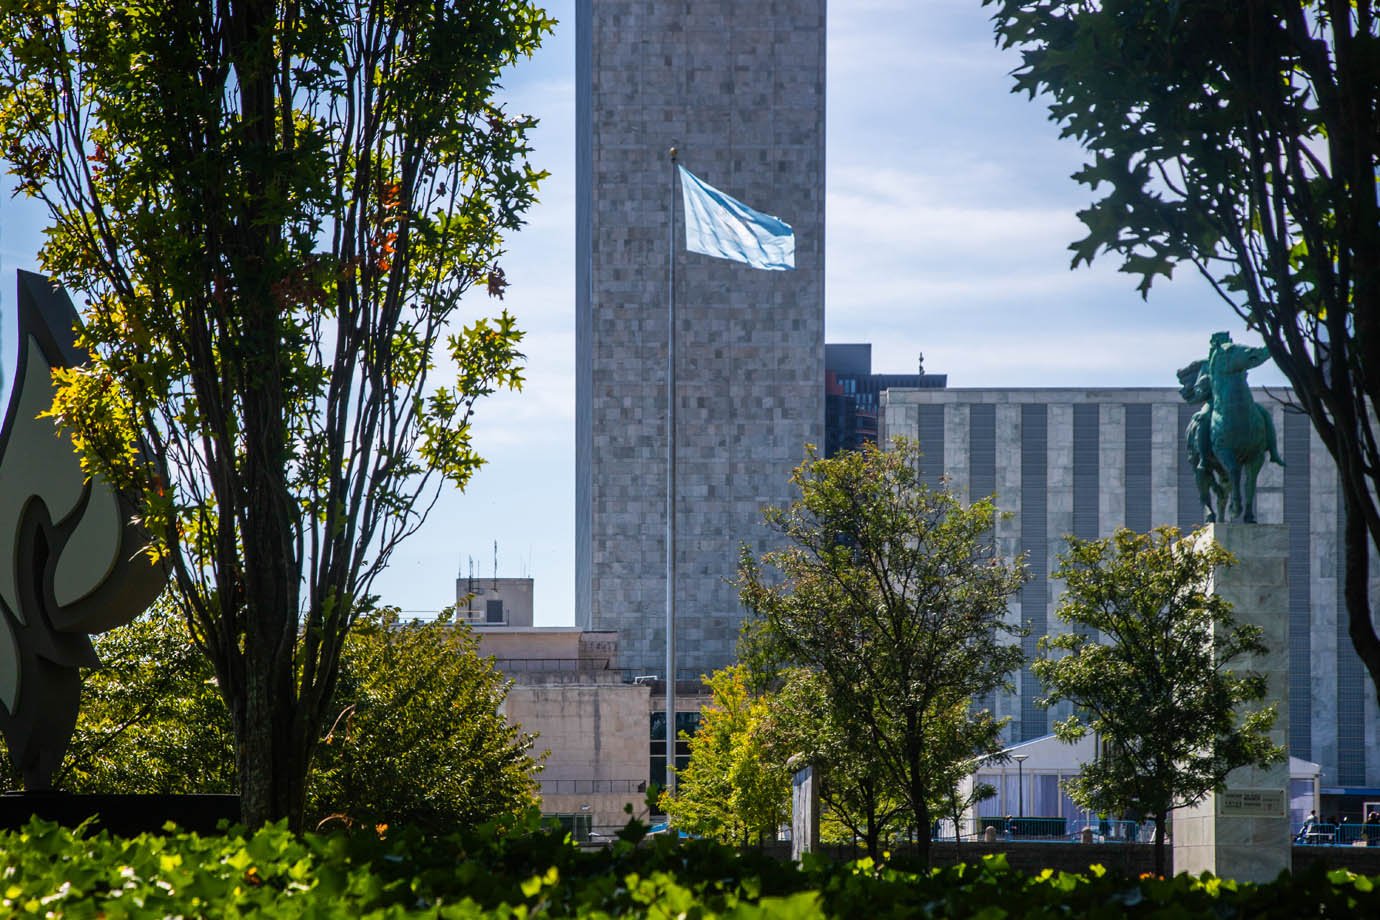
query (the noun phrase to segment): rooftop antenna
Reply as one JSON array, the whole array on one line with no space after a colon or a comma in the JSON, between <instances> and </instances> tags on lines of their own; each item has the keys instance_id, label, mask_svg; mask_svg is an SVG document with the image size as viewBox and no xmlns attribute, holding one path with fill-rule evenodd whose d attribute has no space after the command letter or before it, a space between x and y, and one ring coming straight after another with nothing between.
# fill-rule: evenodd
<instances>
[{"instance_id":1,"label":"rooftop antenna","mask_svg":"<svg viewBox=\"0 0 1380 920\"><path fill-rule=\"evenodd\" d=\"M924 365L924 355L921 351L918 356L918 374L922 376L925 374Z\"/></svg>"},{"instance_id":2,"label":"rooftop antenna","mask_svg":"<svg viewBox=\"0 0 1380 920\"><path fill-rule=\"evenodd\" d=\"M494 539L493 546L493 571L494 589L497 590L498 586L498 541Z\"/></svg>"}]
</instances>

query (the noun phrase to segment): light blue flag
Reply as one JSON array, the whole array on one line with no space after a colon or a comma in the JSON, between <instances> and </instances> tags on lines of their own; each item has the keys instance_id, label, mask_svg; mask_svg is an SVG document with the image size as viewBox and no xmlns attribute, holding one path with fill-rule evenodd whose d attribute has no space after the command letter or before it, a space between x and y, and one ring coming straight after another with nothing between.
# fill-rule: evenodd
<instances>
[{"instance_id":1,"label":"light blue flag","mask_svg":"<svg viewBox=\"0 0 1380 920\"><path fill-rule=\"evenodd\" d=\"M742 262L759 269L772 270L790 270L795 268L794 254L795 246L793 230L789 225L777 218L755 210L700 180L682 166L678 166L681 179L685 214L686 246L688 250L714 257Z\"/></svg>"}]
</instances>

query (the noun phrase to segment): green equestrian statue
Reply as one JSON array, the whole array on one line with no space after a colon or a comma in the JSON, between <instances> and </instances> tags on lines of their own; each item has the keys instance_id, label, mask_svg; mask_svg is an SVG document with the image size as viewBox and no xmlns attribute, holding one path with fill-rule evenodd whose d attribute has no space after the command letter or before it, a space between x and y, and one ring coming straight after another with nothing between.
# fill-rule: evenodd
<instances>
[{"instance_id":1,"label":"green equestrian statue","mask_svg":"<svg viewBox=\"0 0 1380 920\"><path fill-rule=\"evenodd\" d=\"M1185 401L1204 404L1189 421L1186 431L1187 450L1208 523L1224 519L1255 523L1254 501L1257 476L1267 457L1280 466L1285 465L1277 450L1277 437L1271 414L1252 399L1246 379L1247 371L1268 361L1268 350L1232 343L1227 332L1217 332L1211 337L1208 357L1177 371Z\"/></svg>"}]
</instances>

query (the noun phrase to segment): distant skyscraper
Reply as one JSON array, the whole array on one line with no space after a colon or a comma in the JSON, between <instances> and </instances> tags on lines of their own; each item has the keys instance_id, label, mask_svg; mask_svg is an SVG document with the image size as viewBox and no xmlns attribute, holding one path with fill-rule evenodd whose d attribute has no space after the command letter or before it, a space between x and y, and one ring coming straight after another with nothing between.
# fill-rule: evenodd
<instances>
[{"instance_id":1,"label":"distant skyscraper","mask_svg":"<svg viewBox=\"0 0 1380 920\"><path fill-rule=\"evenodd\" d=\"M825 456L832 456L843 450L858 450L867 442L877 442L879 435L878 412L881 392L892 388L923 389L944 388L947 384L947 374L926 374L921 366L915 374L873 374L871 367L871 343L825 344L826 391L825 402L826 421Z\"/></svg>"},{"instance_id":2,"label":"distant skyscraper","mask_svg":"<svg viewBox=\"0 0 1380 920\"><path fill-rule=\"evenodd\" d=\"M768 272L684 252L682 224L677 220L678 656L679 668L698 674L731 661L741 612L731 580L740 541L761 551L769 536L760 523L762 505L789 502L788 472L823 434L825 0L775 0L771 4L728 0L581 0L577 4L577 626L619 631L621 663L659 674L664 669L666 396L668 232L673 190L668 148L678 146L681 162L704 181L794 226L797 270Z\"/></svg>"}]
</instances>

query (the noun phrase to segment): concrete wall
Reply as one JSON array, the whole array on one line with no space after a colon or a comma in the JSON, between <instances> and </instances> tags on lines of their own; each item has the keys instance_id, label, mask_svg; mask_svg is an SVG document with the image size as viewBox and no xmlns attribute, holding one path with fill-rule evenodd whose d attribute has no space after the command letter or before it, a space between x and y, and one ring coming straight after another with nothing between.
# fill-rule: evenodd
<instances>
[{"instance_id":1,"label":"concrete wall","mask_svg":"<svg viewBox=\"0 0 1380 920\"><path fill-rule=\"evenodd\" d=\"M465 620L474 625L487 624L487 610L489 602L496 601L502 604L504 618L501 625L513 627L532 627L534 614L534 580L530 578L457 578L456 585L457 618Z\"/></svg>"},{"instance_id":2,"label":"concrete wall","mask_svg":"<svg viewBox=\"0 0 1380 920\"><path fill-rule=\"evenodd\" d=\"M725 192L792 224L796 235L796 271L769 272L685 252L682 227L676 239L678 495L678 670L695 677L731 661L742 612L731 584L741 540L762 551L770 544L759 519L763 505L789 502L788 471L803 458L803 444L823 439L825 0L775 0L771 4L713 0L578 0L577 8L577 485L576 624L620 632L625 665L647 674L664 674L666 403L670 227L674 188L667 149L676 144L685 167Z\"/></svg>"},{"instance_id":3,"label":"concrete wall","mask_svg":"<svg viewBox=\"0 0 1380 920\"><path fill-rule=\"evenodd\" d=\"M623 826L629 818L623 807L630 804L638 817L646 817L645 790L649 772L650 686L624 682L624 673L618 669L618 634L586 631L575 628L475 628L482 654L494 656L498 667L514 681L503 710L509 721L536 735L535 753L548 752L539 779L544 814L585 815L595 829Z\"/></svg>"},{"instance_id":4,"label":"concrete wall","mask_svg":"<svg viewBox=\"0 0 1380 920\"><path fill-rule=\"evenodd\" d=\"M536 685L524 682L511 688L504 710L509 721L538 734L535 751L550 751L540 776L544 813L579 813L586 804L594 827L620 826L628 820L623 808L630 803L638 816L646 816L644 802L649 760L648 704L649 690L646 686L616 683L574 685L563 683Z\"/></svg>"}]
</instances>

